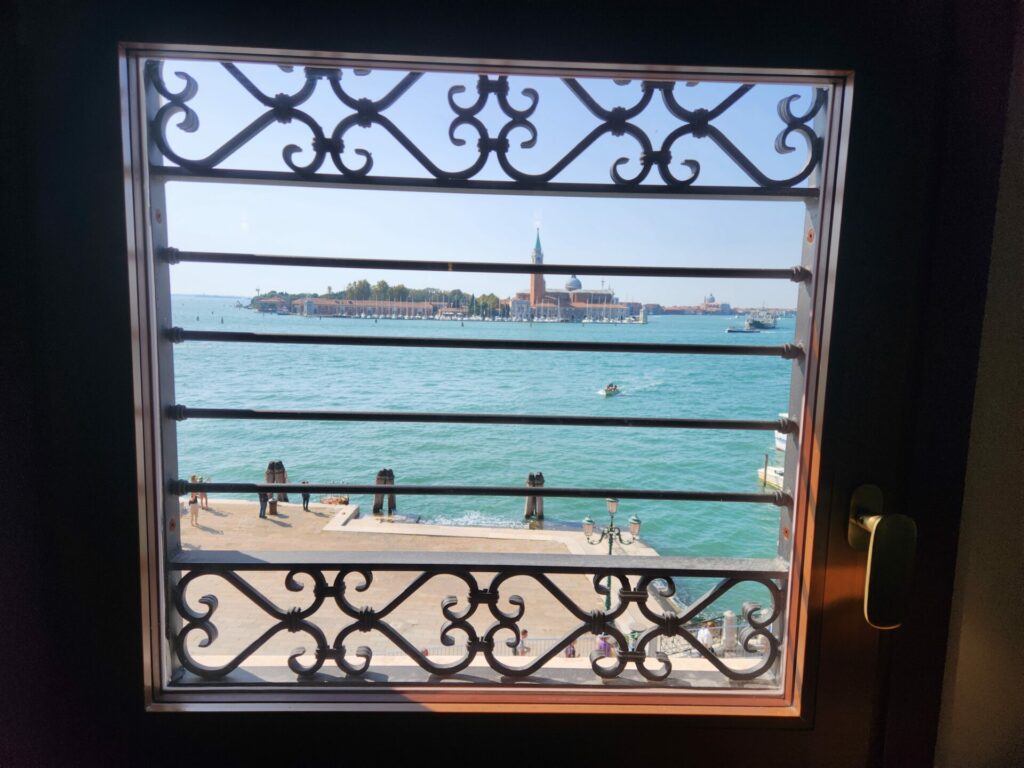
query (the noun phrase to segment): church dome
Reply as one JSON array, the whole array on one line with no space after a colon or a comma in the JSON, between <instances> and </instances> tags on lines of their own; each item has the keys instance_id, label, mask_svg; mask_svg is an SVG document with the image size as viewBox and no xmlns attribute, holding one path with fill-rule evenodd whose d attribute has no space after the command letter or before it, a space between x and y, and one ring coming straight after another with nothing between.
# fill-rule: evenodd
<instances>
[{"instance_id":1,"label":"church dome","mask_svg":"<svg viewBox=\"0 0 1024 768\"><path fill-rule=\"evenodd\" d=\"M576 291L581 289L582 285L580 281L574 273L570 279L566 282L565 287L567 291Z\"/></svg>"}]
</instances>

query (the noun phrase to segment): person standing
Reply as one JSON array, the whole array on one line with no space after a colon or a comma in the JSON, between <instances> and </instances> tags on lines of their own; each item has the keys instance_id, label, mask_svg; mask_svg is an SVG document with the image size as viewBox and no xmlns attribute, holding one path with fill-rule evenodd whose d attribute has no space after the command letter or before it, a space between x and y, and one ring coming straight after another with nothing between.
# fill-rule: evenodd
<instances>
[{"instance_id":1,"label":"person standing","mask_svg":"<svg viewBox=\"0 0 1024 768\"><path fill-rule=\"evenodd\" d=\"M309 493L304 491L301 495L302 497L302 507L304 511L309 511L310 495ZM302 481L302 485L309 485L308 481Z\"/></svg>"},{"instance_id":2,"label":"person standing","mask_svg":"<svg viewBox=\"0 0 1024 768\"><path fill-rule=\"evenodd\" d=\"M189 477L189 482L194 484L202 481L199 476L194 474ZM194 495L198 498L199 496L198 491L191 491L192 495Z\"/></svg>"},{"instance_id":3,"label":"person standing","mask_svg":"<svg viewBox=\"0 0 1024 768\"><path fill-rule=\"evenodd\" d=\"M264 519L266 518L266 511L268 502L271 495L264 491L260 491L258 495L259 501L259 518Z\"/></svg>"},{"instance_id":4,"label":"person standing","mask_svg":"<svg viewBox=\"0 0 1024 768\"><path fill-rule=\"evenodd\" d=\"M568 644L564 651L564 656L567 658L576 658L577 654L576 643L575 639Z\"/></svg>"},{"instance_id":5,"label":"person standing","mask_svg":"<svg viewBox=\"0 0 1024 768\"><path fill-rule=\"evenodd\" d=\"M714 642L712 630L714 625L712 621L706 621L698 632L697 637L698 643L702 645L710 652L714 655L718 655L713 648L713 642Z\"/></svg>"},{"instance_id":6,"label":"person standing","mask_svg":"<svg viewBox=\"0 0 1024 768\"><path fill-rule=\"evenodd\" d=\"M543 520L544 516L544 496L534 496L534 502L535 512L537 520ZM539 472L535 474L534 481L535 487L543 487L545 482L543 473Z\"/></svg>"},{"instance_id":7,"label":"person standing","mask_svg":"<svg viewBox=\"0 0 1024 768\"><path fill-rule=\"evenodd\" d=\"M198 493L200 507L204 510L209 509L209 505L208 496L205 490L200 490ZM197 482L202 483L208 482L210 479L203 476L197 476Z\"/></svg>"},{"instance_id":8,"label":"person standing","mask_svg":"<svg viewBox=\"0 0 1024 768\"><path fill-rule=\"evenodd\" d=\"M198 495L194 492L192 492L188 503L190 522L192 526L198 526L198 516L199 504Z\"/></svg>"}]
</instances>

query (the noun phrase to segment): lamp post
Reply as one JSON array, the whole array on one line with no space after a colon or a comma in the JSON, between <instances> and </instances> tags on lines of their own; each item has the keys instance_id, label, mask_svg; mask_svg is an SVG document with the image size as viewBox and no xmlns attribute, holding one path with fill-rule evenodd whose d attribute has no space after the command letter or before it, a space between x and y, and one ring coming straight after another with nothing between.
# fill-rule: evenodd
<instances>
[{"instance_id":1,"label":"lamp post","mask_svg":"<svg viewBox=\"0 0 1024 768\"><path fill-rule=\"evenodd\" d=\"M621 544L628 547L638 539L641 525L640 519L634 514L629 521L629 539L624 538L622 530L614 524L614 517L618 509L618 499L608 498L606 502L609 516L609 525L602 528L598 537L593 539L595 524L589 514L582 522L583 532L588 543L594 545L600 544L604 539L608 538L608 555L611 556L613 552L613 542L617 540ZM607 582L607 591L605 599L605 610L610 610L611 582L611 575L609 574Z\"/></svg>"}]
</instances>

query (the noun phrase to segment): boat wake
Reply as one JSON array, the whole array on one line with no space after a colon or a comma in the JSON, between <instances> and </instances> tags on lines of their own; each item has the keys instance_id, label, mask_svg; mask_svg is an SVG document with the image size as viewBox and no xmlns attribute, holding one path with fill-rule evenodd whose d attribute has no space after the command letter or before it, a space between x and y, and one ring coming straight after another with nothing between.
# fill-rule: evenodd
<instances>
[{"instance_id":1,"label":"boat wake","mask_svg":"<svg viewBox=\"0 0 1024 768\"><path fill-rule=\"evenodd\" d=\"M488 514L477 510L469 510L424 516L423 521L431 524L458 527L524 528L529 525L521 519L521 509L515 514L517 510L513 508L507 514L503 515L492 513Z\"/></svg>"},{"instance_id":2,"label":"boat wake","mask_svg":"<svg viewBox=\"0 0 1024 768\"><path fill-rule=\"evenodd\" d=\"M656 379L654 380L642 380L635 384L630 384L629 389L633 392L643 392L655 390L660 388L666 383L662 380Z\"/></svg>"}]
</instances>

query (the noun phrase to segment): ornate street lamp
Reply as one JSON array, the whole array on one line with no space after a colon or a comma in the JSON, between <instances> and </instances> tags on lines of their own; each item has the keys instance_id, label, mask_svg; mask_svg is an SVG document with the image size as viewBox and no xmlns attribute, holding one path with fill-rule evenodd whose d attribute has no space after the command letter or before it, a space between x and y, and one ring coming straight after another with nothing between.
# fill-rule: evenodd
<instances>
[{"instance_id":1,"label":"ornate street lamp","mask_svg":"<svg viewBox=\"0 0 1024 768\"><path fill-rule=\"evenodd\" d=\"M641 525L640 519L634 514L629 521L629 539L624 538L622 530L614 524L614 517L618 509L618 499L608 497L606 501L609 518L609 525L602 528L598 537L593 539L595 523L589 515L585 517L582 523L583 532L588 543L594 545L600 544L603 540L608 539L608 555L611 556L613 552L613 542L617 540L621 544L628 547L638 539ZM605 610L610 610L611 582L611 575L609 574L607 582L607 593L605 599Z\"/></svg>"}]
</instances>

